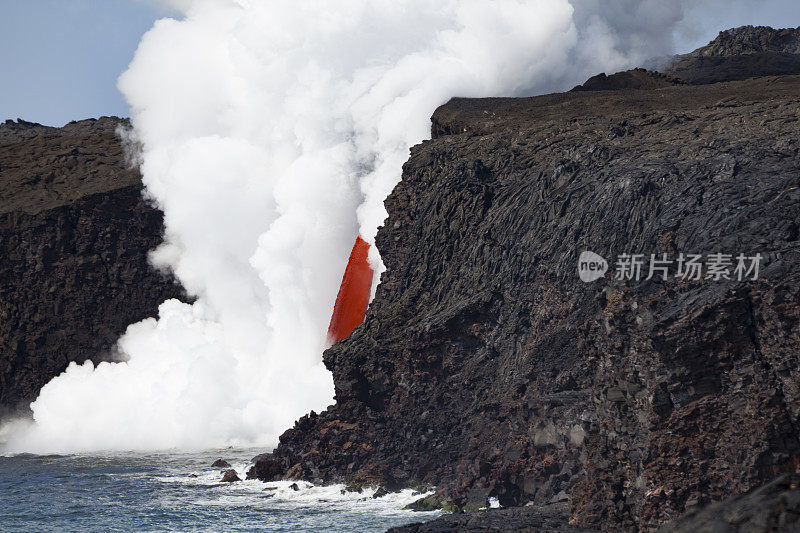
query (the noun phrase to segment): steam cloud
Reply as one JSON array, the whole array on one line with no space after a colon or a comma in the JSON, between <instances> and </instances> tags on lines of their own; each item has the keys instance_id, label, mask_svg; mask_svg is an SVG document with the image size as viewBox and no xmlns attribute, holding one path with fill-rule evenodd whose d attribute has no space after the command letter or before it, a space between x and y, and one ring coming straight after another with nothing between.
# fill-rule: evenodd
<instances>
[{"instance_id":1,"label":"steam cloud","mask_svg":"<svg viewBox=\"0 0 800 533\"><path fill-rule=\"evenodd\" d=\"M386 215L382 202L397 182L410 147L429 137L429 115L452 96L528 95L567 88L598 72L619 70L672 50L672 28L682 17L682 2L657 0L493 0L346 0L332 3L328 0L183 0L172 3L184 11L183 20L162 19L143 38L133 61L118 84L132 107L135 134L142 147L142 170L148 193L165 212L166 243L151 255L155 264L173 269L186 288L199 297L194 305L169 300L160 307L160 318L131 325L118 345L128 362L75 365L45 386L33 407L35 422L10 428L6 451L61 452L116 449L203 448L231 445L275 446L278 435L309 409L324 409L333 399L332 379L321 363L327 325L350 248L358 232L371 243ZM377 252L370 260L379 268Z\"/></svg>"}]
</instances>

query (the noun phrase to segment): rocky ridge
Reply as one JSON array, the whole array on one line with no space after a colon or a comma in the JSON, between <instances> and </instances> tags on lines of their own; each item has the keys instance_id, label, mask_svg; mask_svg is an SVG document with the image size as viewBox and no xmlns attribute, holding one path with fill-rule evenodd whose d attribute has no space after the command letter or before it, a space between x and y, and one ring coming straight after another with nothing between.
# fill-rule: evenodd
<instances>
[{"instance_id":1,"label":"rocky ridge","mask_svg":"<svg viewBox=\"0 0 800 533\"><path fill-rule=\"evenodd\" d=\"M800 54L800 28L775 29L764 26L744 26L722 31L717 37L707 45L698 49L686 55L692 57L735 56L742 55L755 55L765 53L779 53Z\"/></svg>"},{"instance_id":2,"label":"rocky ridge","mask_svg":"<svg viewBox=\"0 0 800 533\"><path fill-rule=\"evenodd\" d=\"M572 89L572 91L602 91L628 89L645 90L650 90L685 84L685 82L662 73L641 68L630 70L613 74L608 77L604 72L592 77L583 84Z\"/></svg>"},{"instance_id":3,"label":"rocky ridge","mask_svg":"<svg viewBox=\"0 0 800 533\"><path fill-rule=\"evenodd\" d=\"M721 32L714 41L688 54L678 56L661 70L666 74L692 84L703 84L765 76L793 74L800 73L800 28L775 30L767 27L746 26Z\"/></svg>"}]
</instances>

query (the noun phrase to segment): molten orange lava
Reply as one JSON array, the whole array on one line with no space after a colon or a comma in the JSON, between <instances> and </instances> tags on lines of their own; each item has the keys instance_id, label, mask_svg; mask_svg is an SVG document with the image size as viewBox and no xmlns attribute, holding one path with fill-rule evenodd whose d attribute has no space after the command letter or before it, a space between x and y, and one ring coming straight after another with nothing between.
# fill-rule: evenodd
<instances>
[{"instance_id":1,"label":"molten orange lava","mask_svg":"<svg viewBox=\"0 0 800 533\"><path fill-rule=\"evenodd\" d=\"M363 322L369 301L373 276L373 272L368 261L369 244L358 236L353 247L342 281L333 312L328 331L328 341L331 345L348 336L354 328Z\"/></svg>"}]
</instances>

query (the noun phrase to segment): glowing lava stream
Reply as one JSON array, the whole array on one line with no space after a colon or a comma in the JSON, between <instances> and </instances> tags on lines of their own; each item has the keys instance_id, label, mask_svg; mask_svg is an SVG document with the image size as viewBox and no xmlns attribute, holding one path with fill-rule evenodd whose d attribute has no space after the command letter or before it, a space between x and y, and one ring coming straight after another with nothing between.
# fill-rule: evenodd
<instances>
[{"instance_id":1,"label":"glowing lava stream","mask_svg":"<svg viewBox=\"0 0 800 533\"><path fill-rule=\"evenodd\" d=\"M342 280L335 304L328 331L328 343L331 345L348 336L359 325L363 322L369 302L373 273L368 261L369 244L358 236L352 249Z\"/></svg>"}]
</instances>

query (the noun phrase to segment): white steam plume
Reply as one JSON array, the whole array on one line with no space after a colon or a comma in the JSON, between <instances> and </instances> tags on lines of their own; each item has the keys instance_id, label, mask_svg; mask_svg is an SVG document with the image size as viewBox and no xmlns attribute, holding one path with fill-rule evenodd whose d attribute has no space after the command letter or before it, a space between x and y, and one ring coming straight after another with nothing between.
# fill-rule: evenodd
<instances>
[{"instance_id":1,"label":"white steam plume","mask_svg":"<svg viewBox=\"0 0 800 533\"><path fill-rule=\"evenodd\" d=\"M181 0L172 4L183 9L184 20L162 19L144 36L135 57L119 84L132 108L135 133L142 146L142 170L147 190L165 212L166 244L153 253L154 263L171 267L188 290L199 297L194 306L170 300L160 307L160 318L131 325L119 344L128 362L75 365L45 386L33 407L35 423L12 430L6 451L60 452L114 449L200 448L230 445L275 445L278 435L309 409L324 409L333 399L332 379L321 363L328 322L347 257L357 233L372 241L386 214L382 202L398 181L409 147L428 137L430 113L451 97L531 94L569 87L602 70L614 71L670 51L672 25L681 18L681 2L637 1L538 0L356 0L332 1ZM630 14L650 8L649 22L643 25Z\"/></svg>"}]
</instances>

